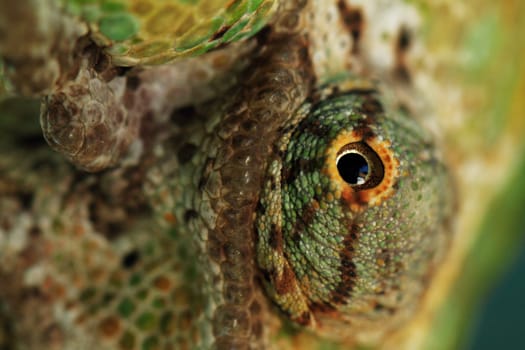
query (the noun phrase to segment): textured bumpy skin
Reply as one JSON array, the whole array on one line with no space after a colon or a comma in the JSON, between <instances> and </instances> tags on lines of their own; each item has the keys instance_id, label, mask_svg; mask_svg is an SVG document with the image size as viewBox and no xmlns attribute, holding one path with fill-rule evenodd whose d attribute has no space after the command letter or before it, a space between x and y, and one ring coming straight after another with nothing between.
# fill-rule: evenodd
<instances>
[{"instance_id":1,"label":"textured bumpy skin","mask_svg":"<svg viewBox=\"0 0 525 350\"><path fill-rule=\"evenodd\" d=\"M247 74L232 101L219 108L220 114L215 111L210 135L199 138L195 136L180 145L177 149L178 170L173 174L174 179L173 188L165 190L171 192L175 202L164 206L171 216L171 208L175 208L173 215L176 222L184 223L179 229L182 236L196 239L196 254L199 258L196 264L204 281L202 287L206 298L203 315L195 315L195 323L201 330L200 346L222 349L267 348L268 331L264 329L270 320L265 314L266 304L260 290L253 253L253 232L254 214L263 174L269 154L280 130L290 117L289 111L297 109L306 98L312 83L305 38L294 34L296 27L280 28L287 34L271 33L270 43L262 47L260 55L253 65L258 68Z\"/></svg>"},{"instance_id":2,"label":"textured bumpy skin","mask_svg":"<svg viewBox=\"0 0 525 350\"><path fill-rule=\"evenodd\" d=\"M67 81L59 82L52 94L43 98L40 119L44 136L51 147L62 154L79 168L89 171L99 171L129 160L133 162L143 150L144 144L140 139L141 125L152 121L156 123L165 121L173 108L192 102L198 102L225 90L233 83L228 76L244 67L245 56L250 52L252 45L236 46L230 47L236 52L217 51L195 59L191 62L181 61L169 66L156 67L155 69L136 69L124 75L122 68L111 65L107 56L88 39L82 37L77 44L76 65L72 70Z\"/></svg>"},{"instance_id":3,"label":"textured bumpy skin","mask_svg":"<svg viewBox=\"0 0 525 350\"><path fill-rule=\"evenodd\" d=\"M197 59L193 64L180 63L172 69L158 69L152 73L131 72L124 76L127 70L122 66L156 65L191 55L196 56L224 44L242 40L254 35L271 19L277 7L277 1L240 1L228 3L221 1L174 2L170 1L70 1L46 0L36 4L29 0L25 0L17 4L1 5L7 9L1 16L0 31L10 38L0 43L0 52L4 52L16 74L13 78L17 90L26 95L44 95L41 120L45 138L53 148L62 153L80 168L90 171L99 171L115 165L125 157L131 144L132 148L131 158L136 158L144 145L135 142L145 111L150 105L152 90L161 85L164 91L154 92L162 96L169 95L170 103L162 103L162 108L168 109L188 103L188 94L194 103L228 89L230 84L226 73L231 74L242 65L241 59L249 50L250 45L232 46L227 54L215 54L210 57ZM34 17L34 27L30 30L23 26L16 26L18 18ZM149 86L140 88L138 81L149 81ZM26 45L19 46L18 37L25 37ZM77 15L81 16L86 23L78 21ZM18 32L10 27L20 28Z\"/></svg>"},{"instance_id":4,"label":"textured bumpy skin","mask_svg":"<svg viewBox=\"0 0 525 350\"><path fill-rule=\"evenodd\" d=\"M289 126L279 141L278 154L270 164L257 212L257 257L270 296L293 321L331 337L349 338L394 329L414 311L437 261L442 257L449 239L446 225L451 213L451 187L443 164L437 159L430 141L420 126L401 112L383 108L376 91L354 90L332 93L315 103L308 103L299 110L295 123ZM363 178L360 182L346 176L360 159L364 162Z\"/></svg>"},{"instance_id":5,"label":"textured bumpy skin","mask_svg":"<svg viewBox=\"0 0 525 350\"><path fill-rule=\"evenodd\" d=\"M231 1L217 0L171 1L137 0L130 1L100 0L61 0L70 12L82 16L90 25L95 42L104 47L115 63L124 66L133 66L139 64L162 64L184 56L196 56L219 46L251 36L262 28L274 14L278 2L273 0L251 0Z\"/></svg>"},{"instance_id":6,"label":"textured bumpy skin","mask_svg":"<svg viewBox=\"0 0 525 350\"><path fill-rule=\"evenodd\" d=\"M389 12L387 6L354 8L345 2L295 1L280 2L273 18L274 1L240 1L207 8L204 2L130 1L127 8L119 1L66 1L51 31L62 33L32 49L14 50L14 41L0 43L0 51L15 78L18 67L24 75L32 64L50 55L52 69L35 65L36 79L13 80L15 90L27 95L44 95L40 118L45 139L61 154L52 154L42 146L28 159L1 147L0 201L0 277L9 287L0 289L0 346L17 349L278 349L301 348L301 334L340 343L344 348L354 344L378 344L414 314L450 239L449 222L453 201L450 180L432 138L420 122L426 120L410 102L410 77L404 53L408 44L402 39L406 22L389 29L364 32L364 10ZM173 58L177 49L145 50L145 42L180 40L170 33L162 33L176 6L187 6L179 19L231 14L238 22L211 28L207 22L205 40L193 32L191 39L200 38L183 54L195 54L234 38L242 23L249 33L261 24L250 20L265 7L264 21L271 23L254 39L167 66L124 68L118 64L157 63ZM36 4L32 4L38 24L28 43L53 36L43 31L57 3L51 0ZM366 45L374 41L394 43L390 62L372 57ZM63 36L69 37L56 55L50 51ZM99 173L89 174L75 169L58 156L64 156L78 168ZM379 72L385 83L374 83L372 72ZM74 21L74 13L82 15L89 23ZM146 31L133 32L135 21ZM13 140L32 138L27 135L13 135ZM25 7L12 5L13 14ZM148 33L148 23L159 26Z\"/></svg>"}]
</instances>

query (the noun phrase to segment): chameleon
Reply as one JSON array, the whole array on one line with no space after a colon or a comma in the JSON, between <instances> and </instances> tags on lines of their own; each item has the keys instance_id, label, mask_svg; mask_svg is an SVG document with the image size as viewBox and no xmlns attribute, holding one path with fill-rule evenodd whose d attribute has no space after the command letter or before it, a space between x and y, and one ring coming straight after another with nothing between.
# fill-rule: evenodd
<instances>
[{"instance_id":1,"label":"chameleon","mask_svg":"<svg viewBox=\"0 0 525 350\"><path fill-rule=\"evenodd\" d=\"M0 269L4 287L0 289L2 331L0 337L2 347L19 349L240 349L342 347L409 347L397 338L412 328L431 296L455 238L458 203L456 182L439 128L421 89L421 44L416 39L420 18L416 6L400 1L290 1L178 2L156 1L31 1L18 4L3 3L0 51L5 65L7 91L41 99L40 122L45 140L56 154L40 143L30 157L20 155L24 150L2 149L2 219ZM29 136L14 132L5 142L11 146ZM21 17L34 18L35 26L12 23ZM16 45L23 32L29 44Z\"/></svg>"}]
</instances>

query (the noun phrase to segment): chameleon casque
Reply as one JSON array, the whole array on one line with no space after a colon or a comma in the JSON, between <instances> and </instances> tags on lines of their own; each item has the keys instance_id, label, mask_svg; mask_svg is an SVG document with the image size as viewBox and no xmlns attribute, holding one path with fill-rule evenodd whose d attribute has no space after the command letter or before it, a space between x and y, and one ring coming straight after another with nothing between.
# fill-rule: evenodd
<instances>
[{"instance_id":1,"label":"chameleon casque","mask_svg":"<svg viewBox=\"0 0 525 350\"><path fill-rule=\"evenodd\" d=\"M56 153L41 145L28 157L19 157L15 150L1 149L2 184L0 246L1 345L7 349L278 349L368 346L397 348L393 338L414 318L448 250L454 231L455 187L441 150L441 141L428 100L419 87L422 43L417 40L419 17L414 5L396 1L46 1L0 1L0 50L10 91L42 99L40 121L45 139Z\"/></svg>"}]
</instances>

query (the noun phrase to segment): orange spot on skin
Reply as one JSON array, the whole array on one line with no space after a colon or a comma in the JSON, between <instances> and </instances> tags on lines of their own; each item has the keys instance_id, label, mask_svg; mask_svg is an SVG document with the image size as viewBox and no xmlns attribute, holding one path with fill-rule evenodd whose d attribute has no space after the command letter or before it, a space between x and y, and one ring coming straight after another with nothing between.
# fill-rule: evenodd
<instances>
[{"instance_id":1,"label":"orange spot on skin","mask_svg":"<svg viewBox=\"0 0 525 350\"><path fill-rule=\"evenodd\" d=\"M164 276L158 276L154 281L154 286L158 289L165 292L170 290L171 286L171 281L167 278Z\"/></svg>"},{"instance_id":2,"label":"orange spot on skin","mask_svg":"<svg viewBox=\"0 0 525 350\"><path fill-rule=\"evenodd\" d=\"M75 225L74 228L74 232L75 236L81 236L85 234L85 230L83 226L77 225Z\"/></svg>"},{"instance_id":3,"label":"orange spot on skin","mask_svg":"<svg viewBox=\"0 0 525 350\"><path fill-rule=\"evenodd\" d=\"M286 294L294 291L296 286L296 279L295 274L288 264L284 264L282 274L278 276L275 281L275 288L278 294Z\"/></svg>"},{"instance_id":4,"label":"orange spot on skin","mask_svg":"<svg viewBox=\"0 0 525 350\"><path fill-rule=\"evenodd\" d=\"M66 290L65 287L50 276L46 276L42 284L42 289L43 293L53 300L56 300L64 298L66 294Z\"/></svg>"},{"instance_id":5,"label":"orange spot on skin","mask_svg":"<svg viewBox=\"0 0 525 350\"><path fill-rule=\"evenodd\" d=\"M166 212L164 215L164 219L171 224L175 224L176 222L176 220L175 216L171 213L170 212Z\"/></svg>"},{"instance_id":6,"label":"orange spot on skin","mask_svg":"<svg viewBox=\"0 0 525 350\"><path fill-rule=\"evenodd\" d=\"M303 312L303 313L296 317L294 319L295 322L303 326L307 326L311 324L311 316L309 312Z\"/></svg>"},{"instance_id":7,"label":"orange spot on skin","mask_svg":"<svg viewBox=\"0 0 525 350\"><path fill-rule=\"evenodd\" d=\"M112 316L108 316L100 322L99 327L100 333L104 336L108 338L111 338L116 336L119 332L121 328L120 322L116 317Z\"/></svg>"},{"instance_id":8,"label":"orange spot on skin","mask_svg":"<svg viewBox=\"0 0 525 350\"><path fill-rule=\"evenodd\" d=\"M63 299L64 298L66 294L66 290L64 286L62 285L57 284L54 290L54 294L56 298L61 299Z\"/></svg>"}]
</instances>

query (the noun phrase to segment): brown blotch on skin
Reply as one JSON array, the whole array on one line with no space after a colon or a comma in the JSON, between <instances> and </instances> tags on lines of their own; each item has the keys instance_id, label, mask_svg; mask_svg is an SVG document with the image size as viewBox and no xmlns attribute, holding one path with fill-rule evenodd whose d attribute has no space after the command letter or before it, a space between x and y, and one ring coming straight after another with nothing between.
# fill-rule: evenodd
<instances>
[{"instance_id":1,"label":"brown blotch on skin","mask_svg":"<svg viewBox=\"0 0 525 350\"><path fill-rule=\"evenodd\" d=\"M332 305L343 304L347 303L353 289L357 275L356 274L356 267L353 261L354 250L353 246L358 237L359 226L353 222L350 226L349 232L343 241L344 247L340 254L340 274L341 280L335 289L331 294L330 303ZM322 312L329 312L328 308L326 311L318 310Z\"/></svg>"},{"instance_id":2,"label":"brown blotch on skin","mask_svg":"<svg viewBox=\"0 0 525 350\"><path fill-rule=\"evenodd\" d=\"M265 269L260 268L262 269L259 269L260 275L262 279L265 283L270 283L272 282L272 278L273 272Z\"/></svg>"},{"instance_id":3,"label":"brown blotch on skin","mask_svg":"<svg viewBox=\"0 0 525 350\"><path fill-rule=\"evenodd\" d=\"M287 294L293 292L294 288L294 282L296 278L295 274L288 264L284 264L283 271L281 276L276 276L275 281L275 289L278 294Z\"/></svg>"},{"instance_id":4,"label":"brown blotch on skin","mask_svg":"<svg viewBox=\"0 0 525 350\"><path fill-rule=\"evenodd\" d=\"M310 323L310 313L308 312L304 312L296 318L293 320L298 324L304 326L308 326Z\"/></svg>"},{"instance_id":5,"label":"brown blotch on skin","mask_svg":"<svg viewBox=\"0 0 525 350\"><path fill-rule=\"evenodd\" d=\"M94 61L93 66L94 70L98 73L101 73L105 71L110 67L111 63L107 55L98 53L97 52L95 62Z\"/></svg>"},{"instance_id":6,"label":"brown blotch on skin","mask_svg":"<svg viewBox=\"0 0 525 350\"><path fill-rule=\"evenodd\" d=\"M377 96L379 91L372 89L355 89L348 92L349 94L356 95L360 95L363 101L358 112L367 116L361 121L359 126L356 129L368 127L365 129L370 130L370 134L372 134L369 126L376 123L376 119L378 114L384 113L384 109L382 105Z\"/></svg>"},{"instance_id":7,"label":"brown blotch on skin","mask_svg":"<svg viewBox=\"0 0 525 350\"><path fill-rule=\"evenodd\" d=\"M131 110L133 109L136 101L136 97L135 94L132 93L131 90L126 90L123 96L122 102L126 109Z\"/></svg>"},{"instance_id":8,"label":"brown blotch on skin","mask_svg":"<svg viewBox=\"0 0 525 350\"><path fill-rule=\"evenodd\" d=\"M272 224L271 227L269 240L268 242L271 248L278 252L282 252L283 250L283 240L282 229L274 224Z\"/></svg>"},{"instance_id":9,"label":"brown blotch on skin","mask_svg":"<svg viewBox=\"0 0 525 350\"><path fill-rule=\"evenodd\" d=\"M292 168L289 166L285 164L284 163L281 172L281 179L282 183L287 184L291 183L295 175L293 175ZM271 189L272 191L276 189L276 185L274 181L272 179L271 182Z\"/></svg>"},{"instance_id":10,"label":"brown blotch on skin","mask_svg":"<svg viewBox=\"0 0 525 350\"><path fill-rule=\"evenodd\" d=\"M379 313L381 312L385 312L391 315L395 313L396 312L396 308L390 307L383 304L377 302L374 306L374 311Z\"/></svg>"},{"instance_id":11,"label":"brown blotch on skin","mask_svg":"<svg viewBox=\"0 0 525 350\"><path fill-rule=\"evenodd\" d=\"M375 134L370 126L376 123L377 119L377 115L383 113L384 111L383 107L380 101L376 98L377 91L372 89L355 89L348 92L348 94L356 95L357 94L361 96L364 100L359 109L359 113L366 115L366 118L361 119L353 130L356 135L360 137L364 141L375 137Z\"/></svg>"},{"instance_id":12,"label":"brown blotch on skin","mask_svg":"<svg viewBox=\"0 0 525 350\"><path fill-rule=\"evenodd\" d=\"M316 213L319 211L319 203L314 199L310 204L303 207L300 216L296 221L294 226L292 230L292 234L293 234L292 238L296 241L300 240L302 232L306 230L306 227L312 223Z\"/></svg>"},{"instance_id":13,"label":"brown blotch on skin","mask_svg":"<svg viewBox=\"0 0 525 350\"><path fill-rule=\"evenodd\" d=\"M218 31L214 33L210 40L211 41L216 40L222 38L227 31L231 28L231 25L227 25L222 27L218 30Z\"/></svg>"},{"instance_id":14,"label":"brown blotch on skin","mask_svg":"<svg viewBox=\"0 0 525 350\"><path fill-rule=\"evenodd\" d=\"M138 75L128 75L126 78L126 88L131 90L133 91L137 89L140 85L141 81Z\"/></svg>"},{"instance_id":15,"label":"brown blotch on skin","mask_svg":"<svg viewBox=\"0 0 525 350\"><path fill-rule=\"evenodd\" d=\"M326 302L317 302L309 305L309 309L314 313L327 313L332 312L336 310L335 307Z\"/></svg>"},{"instance_id":16,"label":"brown blotch on skin","mask_svg":"<svg viewBox=\"0 0 525 350\"><path fill-rule=\"evenodd\" d=\"M140 260L140 255L139 251L135 250L132 250L123 256L121 260L121 266L127 269L131 269L133 267L137 265L137 264Z\"/></svg>"},{"instance_id":17,"label":"brown blotch on skin","mask_svg":"<svg viewBox=\"0 0 525 350\"><path fill-rule=\"evenodd\" d=\"M264 331L264 327L262 321L259 319L257 319L252 321L252 333L256 336L254 337L261 338L263 335Z\"/></svg>"},{"instance_id":18,"label":"brown blotch on skin","mask_svg":"<svg viewBox=\"0 0 525 350\"><path fill-rule=\"evenodd\" d=\"M290 166L284 165L281 174L281 183L290 185L300 176L301 172L308 172L313 171L319 167L319 161L316 159L298 159L293 161L293 164Z\"/></svg>"},{"instance_id":19,"label":"brown blotch on skin","mask_svg":"<svg viewBox=\"0 0 525 350\"><path fill-rule=\"evenodd\" d=\"M88 34L87 36L81 37L77 42L74 51L75 61L80 63L83 58L87 58L88 62L89 68L96 72L101 80L108 82L117 76L123 76L131 69L128 67L119 67L113 65L109 56L103 52L103 49L93 42ZM79 67L75 67L69 72L68 77L74 78L78 73Z\"/></svg>"},{"instance_id":20,"label":"brown blotch on skin","mask_svg":"<svg viewBox=\"0 0 525 350\"><path fill-rule=\"evenodd\" d=\"M113 337L119 333L121 326L119 321L116 317L112 316L108 316L100 322L99 327L99 328L101 335L109 338Z\"/></svg>"},{"instance_id":21,"label":"brown blotch on skin","mask_svg":"<svg viewBox=\"0 0 525 350\"><path fill-rule=\"evenodd\" d=\"M187 223L192 220L198 218L199 214L196 210L192 209L189 209L184 212L184 222Z\"/></svg>"},{"instance_id":22,"label":"brown blotch on skin","mask_svg":"<svg viewBox=\"0 0 525 350\"><path fill-rule=\"evenodd\" d=\"M261 305L257 300L253 300L250 306L250 311L253 316L257 316L261 314L262 310L262 306Z\"/></svg>"},{"instance_id":23,"label":"brown blotch on skin","mask_svg":"<svg viewBox=\"0 0 525 350\"><path fill-rule=\"evenodd\" d=\"M362 105L362 111L366 113L367 114L371 114L375 115L376 114L383 113L383 107L381 104L378 100L373 98L368 98Z\"/></svg>"},{"instance_id":24,"label":"brown blotch on skin","mask_svg":"<svg viewBox=\"0 0 525 350\"><path fill-rule=\"evenodd\" d=\"M89 94L89 90L87 86L80 84L72 84L69 89L69 94L71 98L79 98L87 94Z\"/></svg>"},{"instance_id":25,"label":"brown blotch on skin","mask_svg":"<svg viewBox=\"0 0 525 350\"><path fill-rule=\"evenodd\" d=\"M189 162L191 160L198 150L197 146L191 143L188 142L183 144L177 152L177 157L179 161L181 164L185 164Z\"/></svg>"},{"instance_id":26,"label":"brown blotch on skin","mask_svg":"<svg viewBox=\"0 0 525 350\"><path fill-rule=\"evenodd\" d=\"M353 41L352 48L352 54L358 54L360 50L360 38L362 37L362 33L364 29L364 20L362 12L360 8L350 6L343 0L339 0L337 4L340 12L343 24L347 29L351 36Z\"/></svg>"},{"instance_id":27,"label":"brown blotch on skin","mask_svg":"<svg viewBox=\"0 0 525 350\"><path fill-rule=\"evenodd\" d=\"M314 136L322 137L326 135L326 127L322 125L319 121L314 121L310 123L305 127L301 127L301 126L298 128L298 132L308 132L312 134Z\"/></svg>"},{"instance_id":28,"label":"brown blotch on skin","mask_svg":"<svg viewBox=\"0 0 525 350\"><path fill-rule=\"evenodd\" d=\"M177 327L180 331L184 330L188 331L191 327L194 317L191 311L190 310L186 310L184 311L178 315L177 326Z\"/></svg>"},{"instance_id":29,"label":"brown blotch on skin","mask_svg":"<svg viewBox=\"0 0 525 350\"><path fill-rule=\"evenodd\" d=\"M395 64L394 73L396 77L405 82L409 83L411 80L411 76L407 66L406 59L406 55L411 46L412 40L412 36L409 30L405 27L401 27L395 45L394 49L395 53Z\"/></svg>"},{"instance_id":30,"label":"brown blotch on skin","mask_svg":"<svg viewBox=\"0 0 525 350\"><path fill-rule=\"evenodd\" d=\"M174 123L181 126L186 126L196 119L194 118L198 118L198 113L194 106L186 106L188 107L184 107L177 109L175 109L170 116L170 120Z\"/></svg>"},{"instance_id":31,"label":"brown blotch on skin","mask_svg":"<svg viewBox=\"0 0 525 350\"><path fill-rule=\"evenodd\" d=\"M167 277L163 276L158 276L154 281L153 283L155 287L156 288L160 290L165 292L170 290L171 286L171 282Z\"/></svg>"}]
</instances>

